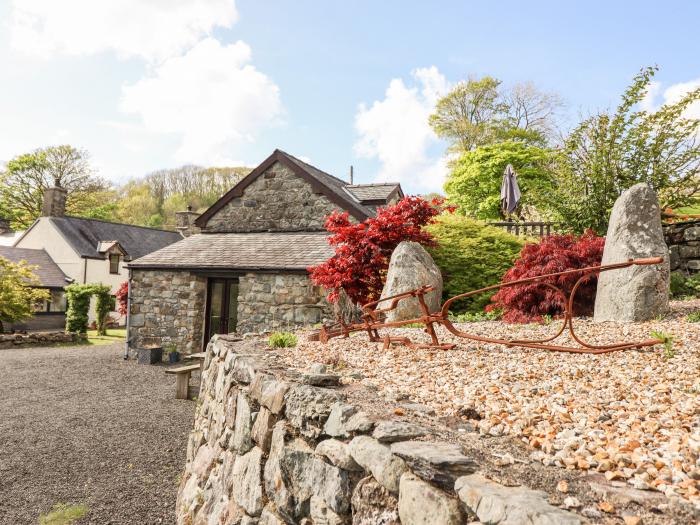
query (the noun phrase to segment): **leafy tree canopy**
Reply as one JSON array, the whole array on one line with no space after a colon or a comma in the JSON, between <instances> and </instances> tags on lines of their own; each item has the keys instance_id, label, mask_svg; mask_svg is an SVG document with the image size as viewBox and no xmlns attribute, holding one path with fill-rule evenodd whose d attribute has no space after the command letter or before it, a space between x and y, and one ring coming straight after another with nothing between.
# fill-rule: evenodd
<instances>
[{"instance_id":1,"label":"leafy tree canopy","mask_svg":"<svg viewBox=\"0 0 700 525\"><path fill-rule=\"evenodd\" d=\"M522 195L520 210L526 209L539 208L541 197L550 191L552 181L551 166L553 156L552 151L520 142L509 141L480 147L465 153L454 163L445 185L445 190L449 201L456 205L459 213L484 220L497 220L502 217L500 199L500 188L506 166L510 163L516 171L517 179Z\"/></svg>"},{"instance_id":2,"label":"leafy tree canopy","mask_svg":"<svg viewBox=\"0 0 700 525\"><path fill-rule=\"evenodd\" d=\"M481 146L503 141L519 140L535 144L543 145L554 130L554 122L557 112L562 105L561 101L557 95L540 91L532 83L518 84L509 89L504 89L500 80L488 76L458 83L452 90L438 101L434 112L429 118L429 123L438 136L450 142L450 151L457 153L467 152Z\"/></svg>"},{"instance_id":3,"label":"leafy tree canopy","mask_svg":"<svg viewBox=\"0 0 700 525\"><path fill-rule=\"evenodd\" d=\"M81 216L101 213L95 209L104 205L105 192L109 192L109 184L103 179L95 175L94 170L90 167L88 153L68 145L61 145L38 149L18 156L8 162L3 173L0 174L0 209L4 209L15 228L26 228L41 214L44 190L54 185L55 180L67 191L67 213Z\"/></svg>"},{"instance_id":4,"label":"leafy tree canopy","mask_svg":"<svg viewBox=\"0 0 700 525\"><path fill-rule=\"evenodd\" d=\"M609 218L614 202L624 190L639 182L648 183L658 192L662 207L678 207L692 203L700 187L700 120L687 117L688 108L700 100L700 88L689 92L675 102L665 104L654 112L640 109L642 101L649 91L656 67L642 69L623 95L621 102L614 112L601 112L583 120L566 139L556 170L556 182L548 204L573 231L581 232L589 228L600 234L606 233Z\"/></svg>"},{"instance_id":5,"label":"leafy tree canopy","mask_svg":"<svg viewBox=\"0 0 700 525\"><path fill-rule=\"evenodd\" d=\"M34 267L28 265L23 262L13 263L0 255L0 334L2 330L3 322L14 322L23 320L32 316L33 310L33 305L40 301L49 300L49 291L32 287L40 284L38 279L33 272Z\"/></svg>"}]
</instances>

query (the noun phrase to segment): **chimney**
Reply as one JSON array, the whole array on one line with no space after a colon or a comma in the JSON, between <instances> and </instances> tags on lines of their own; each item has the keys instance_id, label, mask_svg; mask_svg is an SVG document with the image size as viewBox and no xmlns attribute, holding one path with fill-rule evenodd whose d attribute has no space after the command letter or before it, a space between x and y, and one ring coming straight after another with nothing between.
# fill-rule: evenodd
<instances>
[{"instance_id":1,"label":"chimney","mask_svg":"<svg viewBox=\"0 0 700 525\"><path fill-rule=\"evenodd\" d=\"M200 215L196 212L192 211L192 208L189 204L186 211L182 211L176 212L176 229L180 232L183 237L188 237L201 232L200 227L195 226L194 222Z\"/></svg>"},{"instance_id":2,"label":"chimney","mask_svg":"<svg viewBox=\"0 0 700 525\"><path fill-rule=\"evenodd\" d=\"M67 195L67 190L60 186L60 180L56 179L54 181L54 186L45 190L44 195L41 216L54 217L61 217L65 216L65 211Z\"/></svg>"},{"instance_id":3,"label":"chimney","mask_svg":"<svg viewBox=\"0 0 700 525\"><path fill-rule=\"evenodd\" d=\"M5 218L0 216L0 235L8 233L10 233L13 231L10 225L10 221L9 220Z\"/></svg>"},{"instance_id":4,"label":"chimney","mask_svg":"<svg viewBox=\"0 0 700 525\"><path fill-rule=\"evenodd\" d=\"M352 185L353 185L354 175L354 169L352 165L350 166L349 175L349 184Z\"/></svg>"}]
</instances>

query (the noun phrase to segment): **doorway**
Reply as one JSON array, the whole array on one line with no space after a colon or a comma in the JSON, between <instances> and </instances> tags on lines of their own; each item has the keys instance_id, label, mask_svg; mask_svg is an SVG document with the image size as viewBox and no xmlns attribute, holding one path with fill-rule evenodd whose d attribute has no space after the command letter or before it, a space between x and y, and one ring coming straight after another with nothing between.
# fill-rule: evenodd
<instances>
[{"instance_id":1,"label":"doorway","mask_svg":"<svg viewBox=\"0 0 700 525\"><path fill-rule=\"evenodd\" d=\"M209 278L206 309L206 323L205 346L214 334L227 334L235 331L237 326L237 319L238 279Z\"/></svg>"}]
</instances>

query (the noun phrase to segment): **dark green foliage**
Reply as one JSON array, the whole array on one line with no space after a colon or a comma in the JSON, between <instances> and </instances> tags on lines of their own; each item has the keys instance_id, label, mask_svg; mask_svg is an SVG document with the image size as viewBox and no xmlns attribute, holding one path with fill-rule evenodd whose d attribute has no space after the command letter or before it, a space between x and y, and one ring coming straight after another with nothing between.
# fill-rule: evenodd
<instances>
[{"instance_id":1,"label":"dark green foliage","mask_svg":"<svg viewBox=\"0 0 700 525\"><path fill-rule=\"evenodd\" d=\"M91 296L96 295L96 309L97 319L96 323L98 335L106 335L106 322L107 316L110 310L111 302L110 287L106 285L96 284L73 284L65 287L65 293L68 305L66 316L66 331L68 332L84 334L87 333L88 325L88 315Z\"/></svg>"},{"instance_id":2,"label":"dark green foliage","mask_svg":"<svg viewBox=\"0 0 700 525\"><path fill-rule=\"evenodd\" d=\"M673 299L691 298L700 296L700 274L695 274L688 277L680 272L672 272L670 278L670 294Z\"/></svg>"},{"instance_id":3,"label":"dark green foliage","mask_svg":"<svg viewBox=\"0 0 700 525\"><path fill-rule=\"evenodd\" d=\"M453 215L441 215L436 223L426 227L427 231L433 235L438 243L438 247L429 250L444 277L443 295L444 299L463 293L499 283L503 275L513 264L518 255L523 244L522 240L500 229L486 225L482 222L455 214ZM482 312L493 294L489 292L454 303L451 313Z\"/></svg>"},{"instance_id":4,"label":"dark green foliage","mask_svg":"<svg viewBox=\"0 0 700 525\"><path fill-rule=\"evenodd\" d=\"M105 285L93 285L93 293L96 298L96 326L98 335L106 335L106 322L109 313L113 308L113 298L110 294L111 287Z\"/></svg>"}]
</instances>

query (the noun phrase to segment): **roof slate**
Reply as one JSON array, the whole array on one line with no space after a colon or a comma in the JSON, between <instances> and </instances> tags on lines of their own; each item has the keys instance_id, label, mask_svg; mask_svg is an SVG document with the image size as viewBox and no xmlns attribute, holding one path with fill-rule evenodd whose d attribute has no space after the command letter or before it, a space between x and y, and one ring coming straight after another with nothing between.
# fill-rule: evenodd
<instances>
[{"instance_id":1,"label":"roof slate","mask_svg":"<svg viewBox=\"0 0 700 525\"><path fill-rule=\"evenodd\" d=\"M304 270L308 267L322 263L334 253L333 248L328 245L326 232L265 232L261 233L203 233L191 236L127 264L131 268L215 269L226 270Z\"/></svg>"},{"instance_id":2,"label":"roof slate","mask_svg":"<svg viewBox=\"0 0 700 525\"><path fill-rule=\"evenodd\" d=\"M131 259L135 259L174 243L182 239L180 233L138 226L109 222L100 220L65 216L67 217L49 217L51 221L81 257L105 258L105 254L99 252L100 242L117 240Z\"/></svg>"},{"instance_id":3,"label":"roof slate","mask_svg":"<svg viewBox=\"0 0 700 525\"><path fill-rule=\"evenodd\" d=\"M385 200L399 187L399 183L378 183L374 184L346 185L345 190L352 194L357 199L362 202L367 201Z\"/></svg>"},{"instance_id":4,"label":"roof slate","mask_svg":"<svg viewBox=\"0 0 700 525\"><path fill-rule=\"evenodd\" d=\"M37 268L32 271L39 279L43 287L54 288L63 288L72 282L51 258L45 250L41 249L31 249L0 246L0 256L1 256L15 263L23 261Z\"/></svg>"}]
</instances>

